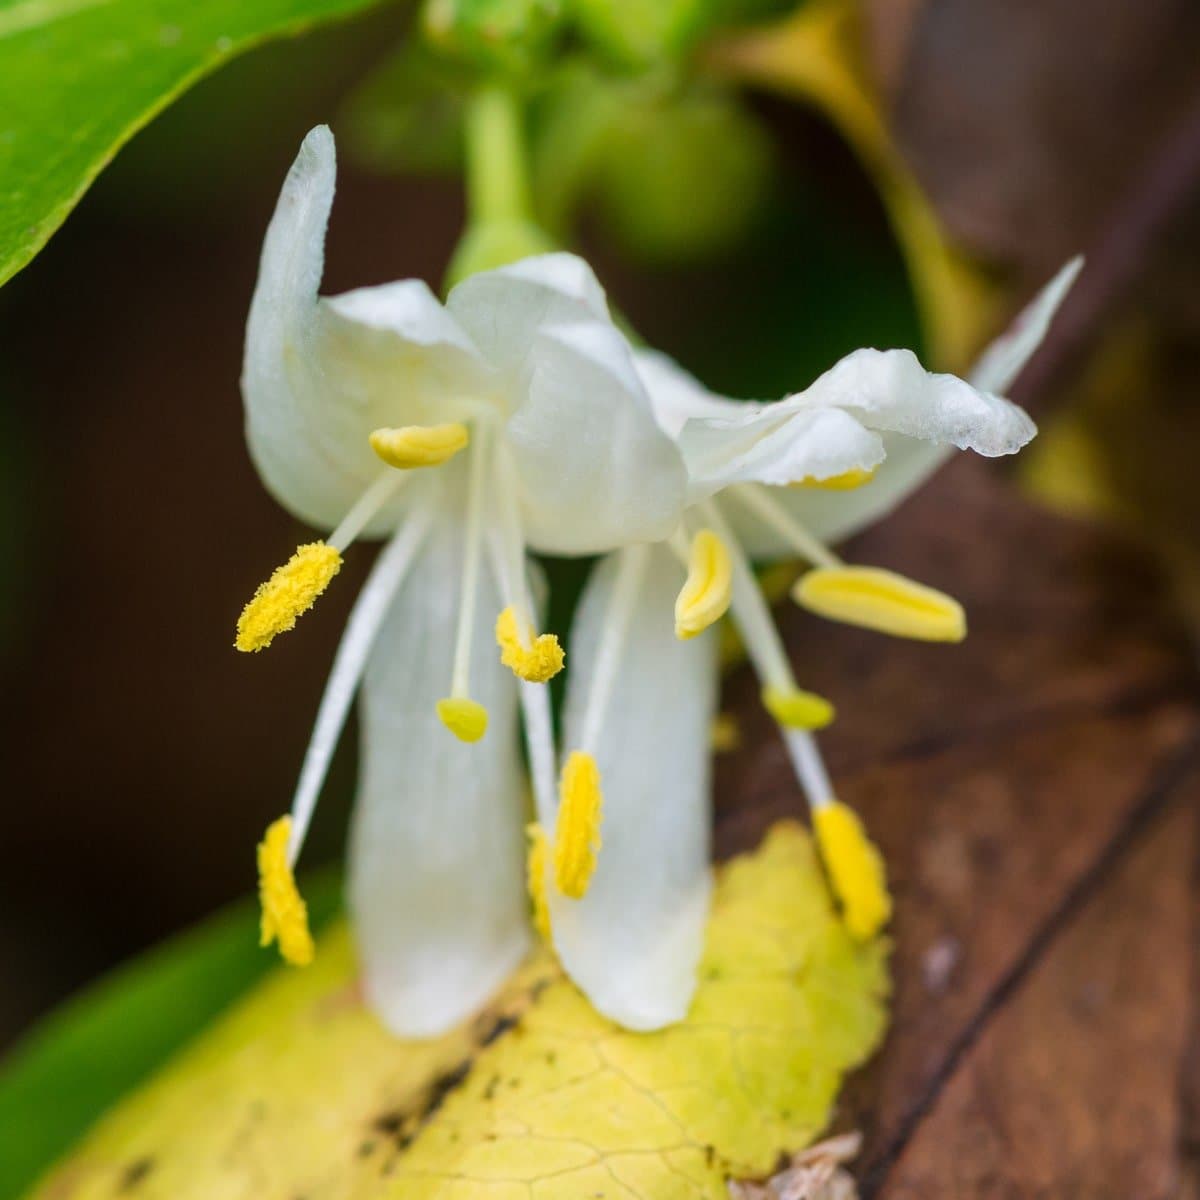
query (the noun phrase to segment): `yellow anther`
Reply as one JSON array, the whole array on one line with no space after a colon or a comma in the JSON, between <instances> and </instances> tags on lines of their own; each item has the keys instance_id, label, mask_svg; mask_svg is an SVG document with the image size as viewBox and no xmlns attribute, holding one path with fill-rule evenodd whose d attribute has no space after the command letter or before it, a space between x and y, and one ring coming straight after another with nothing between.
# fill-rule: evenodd
<instances>
[{"instance_id":1,"label":"yellow anther","mask_svg":"<svg viewBox=\"0 0 1200 1200\"><path fill-rule=\"evenodd\" d=\"M761 697L764 706L777 723L786 727L805 731L812 731L827 727L834 719L836 714L833 704L817 694L796 688L788 689L770 686L763 689Z\"/></svg>"},{"instance_id":2,"label":"yellow anther","mask_svg":"<svg viewBox=\"0 0 1200 1200\"><path fill-rule=\"evenodd\" d=\"M710 725L710 746L715 753L725 753L734 751L741 747L742 741L740 724L735 714L726 712L717 714L713 719Z\"/></svg>"},{"instance_id":3,"label":"yellow anther","mask_svg":"<svg viewBox=\"0 0 1200 1200\"><path fill-rule=\"evenodd\" d=\"M484 736L488 723L488 714L486 708L477 702L467 698L448 697L438 701L436 705L437 714L442 722L456 737L465 742L476 742Z\"/></svg>"},{"instance_id":4,"label":"yellow anther","mask_svg":"<svg viewBox=\"0 0 1200 1200\"><path fill-rule=\"evenodd\" d=\"M732 567L728 551L718 535L709 529L701 529L693 537L690 550L688 576L675 601L675 632L678 639L685 640L697 636L725 614L730 605L732 585Z\"/></svg>"},{"instance_id":5,"label":"yellow anther","mask_svg":"<svg viewBox=\"0 0 1200 1200\"><path fill-rule=\"evenodd\" d=\"M431 426L412 426L376 429L369 436L370 445L379 458L392 467L406 470L440 465L465 448L469 441L469 430L462 423L448 423Z\"/></svg>"},{"instance_id":6,"label":"yellow anther","mask_svg":"<svg viewBox=\"0 0 1200 1200\"><path fill-rule=\"evenodd\" d=\"M535 637L533 628L529 628L523 638L512 606L505 608L498 616L495 627L495 636L501 651L501 661L520 678L528 682L545 683L561 671L564 664L565 654L555 634L545 633Z\"/></svg>"},{"instance_id":7,"label":"yellow anther","mask_svg":"<svg viewBox=\"0 0 1200 1200\"><path fill-rule=\"evenodd\" d=\"M872 481L878 471L878 467L869 469L855 468L839 474L821 479L812 476L808 476L791 484L792 487L838 491L856 489Z\"/></svg>"},{"instance_id":8,"label":"yellow anther","mask_svg":"<svg viewBox=\"0 0 1200 1200\"><path fill-rule=\"evenodd\" d=\"M286 962L296 966L307 966L313 961L314 943L309 929L306 905L299 893L286 856L292 824L291 816L284 816L269 826L257 851L261 911L260 944L265 947L277 940L281 955Z\"/></svg>"},{"instance_id":9,"label":"yellow anther","mask_svg":"<svg viewBox=\"0 0 1200 1200\"><path fill-rule=\"evenodd\" d=\"M952 597L887 570L869 567L824 567L809 571L798 581L792 592L795 602L822 616L897 636L929 641L959 642L966 636L966 618L962 606Z\"/></svg>"},{"instance_id":10,"label":"yellow anther","mask_svg":"<svg viewBox=\"0 0 1200 1200\"><path fill-rule=\"evenodd\" d=\"M813 818L815 834L834 891L842 905L844 922L851 935L858 940L866 940L874 935L890 920L892 901L887 888L883 858L869 839L858 816L845 804L835 801L815 809Z\"/></svg>"},{"instance_id":11,"label":"yellow anther","mask_svg":"<svg viewBox=\"0 0 1200 1200\"><path fill-rule=\"evenodd\" d=\"M278 634L291 630L299 617L310 608L341 568L342 559L338 550L322 541L300 546L287 562L275 570L268 580L259 586L238 620L235 645L240 652L255 652L266 648Z\"/></svg>"},{"instance_id":12,"label":"yellow anther","mask_svg":"<svg viewBox=\"0 0 1200 1200\"><path fill-rule=\"evenodd\" d=\"M551 941L551 920L547 897L546 880L550 849L547 835L539 823L535 822L528 825L526 831L529 838L529 846L527 860L527 885L531 902L534 928L545 942Z\"/></svg>"},{"instance_id":13,"label":"yellow anther","mask_svg":"<svg viewBox=\"0 0 1200 1200\"><path fill-rule=\"evenodd\" d=\"M581 751L572 751L562 771L554 848L555 884L560 893L573 899L581 899L586 893L597 864L597 853L601 845L600 831L603 802L600 773L593 756Z\"/></svg>"}]
</instances>

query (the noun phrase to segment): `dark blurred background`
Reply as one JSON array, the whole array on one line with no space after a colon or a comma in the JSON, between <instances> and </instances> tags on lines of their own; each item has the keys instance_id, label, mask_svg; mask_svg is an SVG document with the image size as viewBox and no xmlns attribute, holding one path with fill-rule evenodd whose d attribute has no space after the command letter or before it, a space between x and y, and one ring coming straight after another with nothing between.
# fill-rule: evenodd
<instances>
[{"instance_id":1,"label":"dark blurred background","mask_svg":"<svg viewBox=\"0 0 1200 1200\"><path fill-rule=\"evenodd\" d=\"M261 489L245 450L238 383L243 329L262 235L280 183L304 131L322 119L339 126L342 98L405 32L405 14L385 13L253 54L198 87L126 149L46 251L0 293L0 537L5 552L0 637L5 668L0 893L0 1046L80 984L254 887L253 848L265 824L287 806L332 652L370 550L353 553L346 574L296 635L249 659L230 648L240 605L303 534ZM1107 465L1122 503L1178 552L1197 513L1189 489L1199 319L1200 9L1193 0L879 0L866 6L866 52L899 142L952 234L1017 295L1026 294L1072 253L1089 249L1100 267L1048 357L1056 395L1073 395L1096 348L1137 335L1153 345L1116 410L1104 409L1116 442L1130 423L1165 430L1155 446L1125 447ZM598 222L585 222L584 243L616 301L647 340L673 352L714 385L745 394L783 394L858 344L920 345L905 273L879 203L853 156L818 114L774 98L750 100L771 151L770 189L738 241L698 263L656 262L630 252ZM343 151L324 291L415 275L438 285L463 220L459 181L369 172ZM341 844L354 773L351 731L326 790L305 862L333 861Z\"/></svg>"}]
</instances>

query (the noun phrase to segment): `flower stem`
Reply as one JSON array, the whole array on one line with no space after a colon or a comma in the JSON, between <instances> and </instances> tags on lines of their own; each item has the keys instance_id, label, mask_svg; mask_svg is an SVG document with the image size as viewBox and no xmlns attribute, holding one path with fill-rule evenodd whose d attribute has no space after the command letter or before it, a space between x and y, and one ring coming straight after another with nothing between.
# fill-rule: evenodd
<instances>
[{"instance_id":1,"label":"flower stem","mask_svg":"<svg viewBox=\"0 0 1200 1200\"><path fill-rule=\"evenodd\" d=\"M510 89L486 85L475 93L468 106L465 131L468 205L471 224L507 221L524 221L532 218L532 206L520 105Z\"/></svg>"}]
</instances>

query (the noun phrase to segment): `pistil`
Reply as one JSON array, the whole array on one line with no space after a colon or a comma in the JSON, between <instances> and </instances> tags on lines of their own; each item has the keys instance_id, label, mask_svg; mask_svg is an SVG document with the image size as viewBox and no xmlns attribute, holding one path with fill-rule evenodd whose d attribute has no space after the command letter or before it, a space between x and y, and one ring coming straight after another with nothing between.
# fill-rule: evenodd
<instances>
[{"instance_id":1,"label":"pistil","mask_svg":"<svg viewBox=\"0 0 1200 1200\"><path fill-rule=\"evenodd\" d=\"M470 665L482 546L484 479L487 463L486 438L478 428L469 454L463 561L450 695L437 703L437 712L444 725L461 740L472 743L483 737L487 727L487 713L485 707L470 698Z\"/></svg>"}]
</instances>

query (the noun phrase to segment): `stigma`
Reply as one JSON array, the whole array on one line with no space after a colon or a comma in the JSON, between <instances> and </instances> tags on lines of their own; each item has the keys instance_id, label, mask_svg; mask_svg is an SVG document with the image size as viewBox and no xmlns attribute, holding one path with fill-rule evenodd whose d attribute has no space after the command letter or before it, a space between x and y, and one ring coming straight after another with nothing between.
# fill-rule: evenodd
<instances>
[{"instance_id":1,"label":"stigma","mask_svg":"<svg viewBox=\"0 0 1200 1200\"><path fill-rule=\"evenodd\" d=\"M519 678L527 682L546 683L564 668L565 654L556 636L550 632L535 636L532 628L528 629L523 640L514 607L510 605L499 614L495 627L495 636L501 651L501 662Z\"/></svg>"},{"instance_id":2,"label":"stigma","mask_svg":"<svg viewBox=\"0 0 1200 1200\"><path fill-rule=\"evenodd\" d=\"M485 735L488 723L487 709L481 704L469 698L451 696L438 701L436 705L437 714L444 726L460 740L469 743L477 742Z\"/></svg>"},{"instance_id":3,"label":"stigma","mask_svg":"<svg viewBox=\"0 0 1200 1200\"><path fill-rule=\"evenodd\" d=\"M277 941L281 955L287 963L297 966L307 966L314 960L314 944L308 923L307 908L297 888L287 855L292 825L291 816L284 816L269 826L258 848L259 891L261 908L260 945L267 946Z\"/></svg>"},{"instance_id":4,"label":"stigma","mask_svg":"<svg viewBox=\"0 0 1200 1200\"><path fill-rule=\"evenodd\" d=\"M884 569L872 567L840 566L815 568L801 577L791 593L795 602L821 616L896 636L926 641L959 642L966 636L966 615L958 601L946 594Z\"/></svg>"},{"instance_id":5,"label":"stigma","mask_svg":"<svg viewBox=\"0 0 1200 1200\"><path fill-rule=\"evenodd\" d=\"M603 799L599 769L591 754L577 750L570 754L563 769L560 784L560 800L555 831L554 854L555 883L559 892L572 899L582 899L586 894L597 864L597 853L601 847L600 828L602 820Z\"/></svg>"},{"instance_id":6,"label":"stigma","mask_svg":"<svg viewBox=\"0 0 1200 1200\"><path fill-rule=\"evenodd\" d=\"M814 731L824 728L832 723L836 715L834 705L822 696L793 686L787 687L768 685L762 689L761 698L764 706L779 725L795 730Z\"/></svg>"},{"instance_id":7,"label":"stigma","mask_svg":"<svg viewBox=\"0 0 1200 1200\"><path fill-rule=\"evenodd\" d=\"M813 813L814 832L834 891L842 906L844 924L852 937L863 942L874 936L891 919L892 903L887 887L883 857L870 841L860 820L853 810L839 801L834 800L816 808Z\"/></svg>"},{"instance_id":8,"label":"stigma","mask_svg":"<svg viewBox=\"0 0 1200 1200\"><path fill-rule=\"evenodd\" d=\"M258 652L268 647L275 637L294 628L299 617L309 610L339 571L342 564L342 556L336 548L323 541L300 546L287 562L275 570L267 581L260 585L240 616L237 625L235 646L241 652Z\"/></svg>"},{"instance_id":9,"label":"stigma","mask_svg":"<svg viewBox=\"0 0 1200 1200\"><path fill-rule=\"evenodd\" d=\"M469 442L469 430L462 423L448 423L431 426L412 426L376 429L369 436L370 447L382 461L397 469L408 470L441 465L465 448Z\"/></svg>"},{"instance_id":10,"label":"stigma","mask_svg":"<svg viewBox=\"0 0 1200 1200\"><path fill-rule=\"evenodd\" d=\"M686 580L676 599L674 615L676 637L685 640L695 637L725 615L729 608L732 596L732 567L729 552L719 536L710 529L701 529L693 537L688 558L688 572Z\"/></svg>"}]
</instances>

